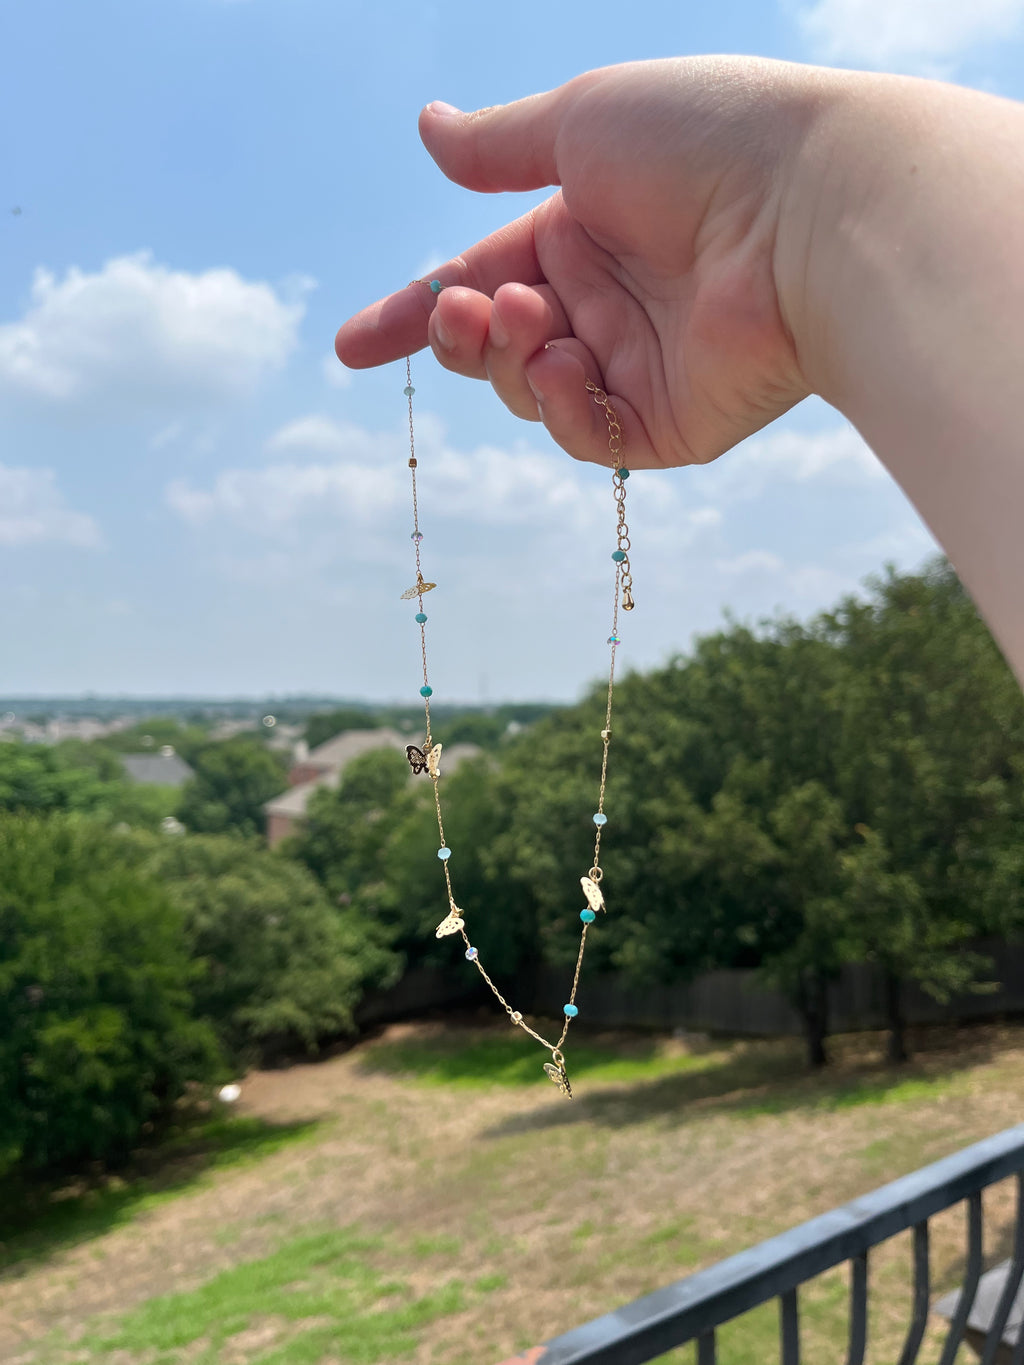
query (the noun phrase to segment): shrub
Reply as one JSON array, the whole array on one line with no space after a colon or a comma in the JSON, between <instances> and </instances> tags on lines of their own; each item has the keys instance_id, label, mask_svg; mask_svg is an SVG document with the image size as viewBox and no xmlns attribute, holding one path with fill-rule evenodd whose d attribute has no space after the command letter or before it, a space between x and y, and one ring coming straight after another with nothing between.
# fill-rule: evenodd
<instances>
[{"instance_id":1,"label":"shrub","mask_svg":"<svg viewBox=\"0 0 1024 1365\"><path fill-rule=\"evenodd\" d=\"M314 1051L320 1038L354 1030L353 1012L367 984L395 978L398 960L384 948L380 930L332 907L316 880L305 869L251 841L229 836L187 836L150 842L149 864L182 914L191 951L204 968L194 987L196 1013L211 1022L224 1046L238 1064L269 1060L296 1047Z\"/></svg>"},{"instance_id":2,"label":"shrub","mask_svg":"<svg viewBox=\"0 0 1024 1365\"><path fill-rule=\"evenodd\" d=\"M212 1030L192 1017L189 964L181 913L158 883L136 866L129 838L83 816L57 814L47 817L8 814L0 818L0 1174L17 1161L31 1169L124 1156L147 1124L169 1110L192 1082L212 1079L221 1064Z\"/></svg>"}]
</instances>

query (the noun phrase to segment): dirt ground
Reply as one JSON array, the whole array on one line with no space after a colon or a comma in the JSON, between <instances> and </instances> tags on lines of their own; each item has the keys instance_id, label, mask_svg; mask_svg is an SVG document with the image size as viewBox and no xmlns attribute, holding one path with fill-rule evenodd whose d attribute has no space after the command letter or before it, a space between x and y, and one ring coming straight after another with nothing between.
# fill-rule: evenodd
<instances>
[{"instance_id":1,"label":"dirt ground","mask_svg":"<svg viewBox=\"0 0 1024 1365\"><path fill-rule=\"evenodd\" d=\"M310 1228L357 1226L391 1236L451 1238L445 1268L454 1275L492 1270L506 1276L509 1288L488 1301L485 1319L435 1323L423 1336L418 1363L465 1358L492 1361L529 1341L539 1341L1020 1120L1024 1090L1024 1029L978 1030L933 1046L887 1099L865 1104L831 1103L835 1080L759 1084L748 1052L742 1069L732 1072L726 1053L719 1086L682 1075L628 1085L594 1083L571 1104L544 1087L443 1088L365 1069L368 1048L423 1034L423 1025L390 1028L381 1040L314 1064L248 1076L237 1109L273 1122L318 1121L316 1132L248 1166L225 1169L93 1240L8 1272L0 1280L0 1360L16 1365L50 1365L40 1345L57 1328L72 1338L98 1315L116 1315L154 1296L197 1287L221 1270L267 1254L286 1236ZM936 1290L954 1283L962 1252L962 1215L952 1212L935 1223ZM1001 1188L988 1197L990 1258L998 1254L1010 1222L1009 1192ZM852 1077L888 1075L857 1046L840 1068ZM436 1264L402 1268L406 1278L437 1276ZM885 1253L894 1264L905 1252L894 1243ZM891 1335L882 1320L875 1342Z\"/></svg>"}]
</instances>

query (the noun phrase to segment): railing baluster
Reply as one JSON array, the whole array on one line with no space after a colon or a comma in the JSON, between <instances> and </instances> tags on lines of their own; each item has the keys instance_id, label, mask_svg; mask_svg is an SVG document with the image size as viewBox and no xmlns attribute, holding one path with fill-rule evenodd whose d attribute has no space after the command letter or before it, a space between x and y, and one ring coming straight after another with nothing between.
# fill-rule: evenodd
<instances>
[{"instance_id":1,"label":"railing baluster","mask_svg":"<svg viewBox=\"0 0 1024 1365\"><path fill-rule=\"evenodd\" d=\"M982 1260L982 1193L978 1191L968 1197L968 1249L965 1277L956 1311L951 1324L938 1365L952 1365L964 1335L967 1319L974 1301L981 1272Z\"/></svg>"},{"instance_id":2,"label":"railing baluster","mask_svg":"<svg viewBox=\"0 0 1024 1365\"><path fill-rule=\"evenodd\" d=\"M793 1289L780 1295L780 1323L781 1365L800 1365L799 1320L797 1291Z\"/></svg>"},{"instance_id":3,"label":"railing baluster","mask_svg":"<svg viewBox=\"0 0 1024 1365\"><path fill-rule=\"evenodd\" d=\"M913 1316L898 1365L915 1365L926 1328L930 1304L929 1227L927 1221L915 1225L913 1232L914 1279L913 1298Z\"/></svg>"},{"instance_id":4,"label":"railing baluster","mask_svg":"<svg viewBox=\"0 0 1024 1365\"><path fill-rule=\"evenodd\" d=\"M863 1365L867 1339L868 1258L866 1251L851 1260L850 1309L849 1340L847 1365Z\"/></svg>"},{"instance_id":5,"label":"railing baluster","mask_svg":"<svg viewBox=\"0 0 1024 1365\"><path fill-rule=\"evenodd\" d=\"M1008 1267L1006 1283L993 1315L980 1365L994 1365L1005 1327L1024 1272L1024 1173L1017 1173L1017 1201L1013 1243L1012 1259Z\"/></svg>"},{"instance_id":6,"label":"railing baluster","mask_svg":"<svg viewBox=\"0 0 1024 1365\"><path fill-rule=\"evenodd\" d=\"M800 1365L799 1288L845 1261L851 1267L847 1365L864 1365L868 1321L870 1249L912 1228L913 1232L912 1313L898 1365L917 1365L926 1335L931 1295L930 1218L958 1204L966 1204L967 1236L962 1289L947 1296L954 1309L938 1365L953 1365L977 1299L983 1260L983 1190L1011 1176L1017 1177L1018 1202L1009 1279L996 1293L993 1341L1016 1319L1014 1287L1024 1283L1024 1124L1020 1124L759 1244L649 1294L525 1353L550 1365L641 1365L691 1341L696 1346L696 1365L717 1365L717 1328L774 1299L779 1303L780 1325L779 1359L783 1365ZM1014 1365L1024 1365L1024 1333L1010 1355ZM997 1346L987 1344L986 1365L1000 1358Z\"/></svg>"}]
</instances>

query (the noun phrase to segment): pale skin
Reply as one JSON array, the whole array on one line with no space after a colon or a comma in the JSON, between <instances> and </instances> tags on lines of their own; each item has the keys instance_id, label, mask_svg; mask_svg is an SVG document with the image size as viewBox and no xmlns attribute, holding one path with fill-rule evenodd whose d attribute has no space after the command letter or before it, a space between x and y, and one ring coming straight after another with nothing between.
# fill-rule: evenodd
<instances>
[{"instance_id":1,"label":"pale skin","mask_svg":"<svg viewBox=\"0 0 1024 1365\"><path fill-rule=\"evenodd\" d=\"M421 114L420 134L439 167L455 182L482 192L560 187L544 204L435 271L444 292L416 283L364 310L340 329L335 346L342 362L356 368L386 363L429 344L443 367L490 383L513 414L543 423L555 441L575 457L607 464L607 424L583 385L586 377L606 388L620 415L632 469L708 462L815 392L844 413L900 483L960 572L1021 681L1024 669L1024 105L940 83L732 57L706 57L631 64L590 72L547 94L467 115L432 104Z\"/></svg>"}]
</instances>

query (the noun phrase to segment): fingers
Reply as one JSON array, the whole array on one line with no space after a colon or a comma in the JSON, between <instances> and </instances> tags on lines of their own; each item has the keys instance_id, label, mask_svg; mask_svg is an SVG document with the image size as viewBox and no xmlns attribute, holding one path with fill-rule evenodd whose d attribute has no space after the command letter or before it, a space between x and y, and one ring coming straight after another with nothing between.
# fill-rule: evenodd
<instances>
[{"instance_id":1,"label":"fingers","mask_svg":"<svg viewBox=\"0 0 1024 1365\"><path fill-rule=\"evenodd\" d=\"M498 290L494 299L484 360L487 376L499 397L516 416L533 421L540 420L536 399L527 379L526 366L531 357L554 337L571 335L571 327L559 302L552 291L543 287L533 289L511 283Z\"/></svg>"},{"instance_id":2,"label":"fingers","mask_svg":"<svg viewBox=\"0 0 1024 1365\"><path fill-rule=\"evenodd\" d=\"M518 284L500 286L492 301L474 291L457 288L445 290L431 318L428 335L436 356L443 367L467 377L489 380L498 396L514 414L527 420L539 421L536 402L526 377L525 363L551 339L571 332L568 320L553 291L543 286L532 288Z\"/></svg>"},{"instance_id":3,"label":"fingers","mask_svg":"<svg viewBox=\"0 0 1024 1365\"><path fill-rule=\"evenodd\" d=\"M439 297L430 290L429 283L421 280L363 309L340 328L335 339L335 350L342 363L351 368L366 368L384 364L417 351L427 343L428 322ZM474 245L465 254L446 263L433 274L446 289L462 285L491 297L508 280L531 285L543 282L534 247L534 210Z\"/></svg>"},{"instance_id":4,"label":"fingers","mask_svg":"<svg viewBox=\"0 0 1024 1365\"><path fill-rule=\"evenodd\" d=\"M527 378L545 427L554 441L576 459L610 467L613 461L609 446L609 435L606 411L586 389L586 380L601 384L601 375L590 353L576 340L563 340L548 346L533 357L526 366ZM631 405L617 395L608 395L622 428L624 464L633 468L646 468L660 464L639 418Z\"/></svg>"},{"instance_id":5,"label":"fingers","mask_svg":"<svg viewBox=\"0 0 1024 1365\"><path fill-rule=\"evenodd\" d=\"M557 135L568 96L566 86L553 91L466 114L438 101L425 107L419 121L420 135L427 149L444 174L457 183L479 192L522 191L560 183L555 153Z\"/></svg>"}]
</instances>

